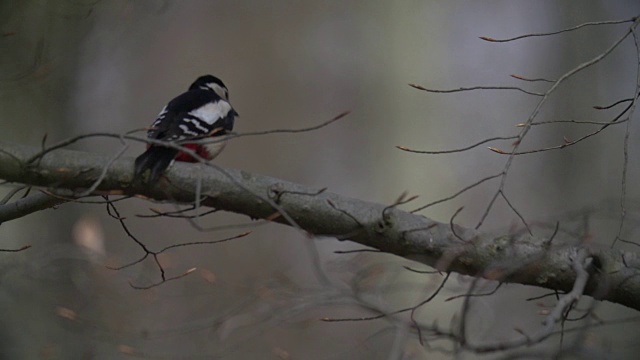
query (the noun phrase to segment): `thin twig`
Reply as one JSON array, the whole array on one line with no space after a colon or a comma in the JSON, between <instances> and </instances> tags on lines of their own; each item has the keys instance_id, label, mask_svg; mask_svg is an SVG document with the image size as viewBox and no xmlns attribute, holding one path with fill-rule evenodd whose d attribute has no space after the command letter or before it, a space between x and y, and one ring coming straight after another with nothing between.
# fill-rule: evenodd
<instances>
[{"instance_id":1,"label":"thin twig","mask_svg":"<svg viewBox=\"0 0 640 360\"><path fill-rule=\"evenodd\" d=\"M518 36L512 38L502 39L497 39L489 37L484 36L480 36L479 38L486 41L500 43L513 41L525 38L534 37L540 37L554 35L572 31L577 30L584 27L591 26L618 24L633 22L637 19L634 16L633 18L624 20L601 21L597 22L588 22L569 28L553 32L541 33L535 33Z\"/></svg>"},{"instance_id":2,"label":"thin twig","mask_svg":"<svg viewBox=\"0 0 640 360\"><path fill-rule=\"evenodd\" d=\"M547 79L543 78L535 78L533 79L524 77L520 75L512 74L510 76L516 79L529 82L547 82L552 83L556 81L556 80Z\"/></svg>"},{"instance_id":3,"label":"thin twig","mask_svg":"<svg viewBox=\"0 0 640 360\"><path fill-rule=\"evenodd\" d=\"M443 198L427 204L409 212L414 213L420 211L437 204L451 200L457 197L467 191L480 185L485 182L503 175L502 173L498 173L500 174L491 175L479 180L471 185L465 187L454 194L445 198Z\"/></svg>"},{"instance_id":4,"label":"thin twig","mask_svg":"<svg viewBox=\"0 0 640 360\"><path fill-rule=\"evenodd\" d=\"M456 149L448 150L433 151L417 150L411 149L407 147L403 146L395 146L400 150L413 153L428 154L442 154L463 152L472 149L488 142L496 141L501 140L511 140L516 139L519 137L518 136L500 137L495 137L486 139L466 147Z\"/></svg>"},{"instance_id":5,"label":"thin twig","mask_svg":"<svg viewBox=\"0 0 640 360\"><path fill-rule=\"evenodd\" d=\"M527 134L531 128L531 124L538 115L542 108L549 98L557 89L565 81L577 73L599 62L611 53L615 49L632 33L632 29L638 26L638 18L634 18L634 21L630 28L620 38L614 42L603 52L589 60L580 64L562 75L545 93L529 116L519 136L520 141L516 141L512 150L509 155L502 172L503 173L499 187L489 204L483 213L476 227L477 230L484 222L488 216L499 193L499 191L503 191L508 177L508 171L515 158L518 154L519 147Z\"/></svg>"},{"instance_id":6,"label":"thin twig","mask_svg":"<svg viewBox=\"0 0 640 360\"><path fill-rule=\"evenodd\" d=\"M617 235L612 243L611 247L615 246L616 240L621 238L627 211L625 205L627 194L627 175L629 160L629 140L631 120L626 125L623 147L623 165L621 183L620 206L620 213L621 213L618 231ZM636 82L635 93L640 95L640 46L638 42L638 38L635 27L631 29L635 49L636 51ZM632 119L638 100L638 96L635 96L631 103L631 107L629 110L629 119Z\"/></svg>"},{"instance_id":7,"label":"thin twig","mask_svg":"<svg viewBox=\"0 0 640 360\"><path fill-rule=\"evenodd\" d=\"M407 84L416 89L432 93L453 93L470 91L477 90L514 90L522 92L526 94L541 97L545 94L530 91L523 89L519 87L509 86L483 86L463 87L456 89L431 89L415 84Z\"/></svg>"},{"instance_id":8,"label":"thin twig","mask_svg":"<svg viewBox=\"0 0 640 360\"><path fill-rule=\"evenodd\" d=\"M533 234L530 227L524 218L520 213L511 203L507 197L504 193L504 191L500 191L500 194L505 201L509 207L518 217L524 225L530 235L534 235Z\"/></svg>"}]
</instances>

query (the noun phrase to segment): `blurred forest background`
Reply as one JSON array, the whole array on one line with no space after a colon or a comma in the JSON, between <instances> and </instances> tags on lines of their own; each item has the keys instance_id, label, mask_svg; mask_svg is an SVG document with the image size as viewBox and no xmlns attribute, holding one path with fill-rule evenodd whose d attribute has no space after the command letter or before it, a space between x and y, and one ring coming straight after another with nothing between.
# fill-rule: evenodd
<instances>
[{"instance_id":1,"label":"blurred forest background","mask_svg":"<svg viewBox=\"0 0 640 360\"><path fill-rule=\"evenodd\" d=\"M410 154L394 148L398 145L427 150L453 149L491 137L515 134L515 125L526 120L538 99L516 91L479 91L456 94L428 94L409 87L409 83L444 89L478 85L510 85L544 92L546 83L522 83L508 75L554 78L601 52L625 31L626 25L590 27L571 33L501 44L483 42L478 36L499 38L564 29L584 22L631 18L640 12L638 1L257 1L90 1L0 0L0 139L39 146L45 133L49 144L79 134L99 132L122 133L149 125L166 102L186 89L197 76L210 73L222 78L229 88L231 102L239 113L236 132L309 127L350 109L349 117L315 132L239 138L230 142L215 164L260 173L370 201L391 203L404 191L421 197L410 208L443 198L484 177L501 171L506 158L480 147L464 153L433 156ZM452 355L424 348L417 339L389 320L329 323L317 319L368 316L413 305L429 294L441 279L405 271L408 260L381 254L334 254L338 251L361 248L335 239L309 239L293 229L271 224L253 228L249 237L221 244L175 249L161 258L171 277L197 267L192 275L146 291L132 289L128 282L143 286L159 281L160 274L151 260L119 271L106 269L136 260L142 253L102 205L68 204L1 225L0 248L33 247L24 252L0 254L0 353L5 358L119 358L134 354L147 358L304 359L447 359ZM595 138L565 150L516 158L506 190L525 219L545 221L584 207L620 198L623 127L613 127ZM609 104L634 92L637 65L631 37L621 48L562 87L538 119L601 119L592 106ZM537 327L541 319L536 304L524 300L547 291L509 284L496 295L475 301L469 326L478 341L513 337L513 329ZM240 233L248 228L201 232L182 219L140 218L136 214L151 214L150 207L171 210L175 207L134 199L116 203L132 232L152 250L186 241L212 240ZM460 206L466 206L455 221L474 227L498 185L492 182L422 213L445 223ZM621 358L638 352L638 324L594 329L590 343L598 354L612 353ZM465 292L470 278L460 276L442 297L416 315L448 325L462 302L443 300ZM555 125L533 129L525 148L555 145L585 133L585 127ZM505 204L498 205L482 230L506 231L520 222ZM121 147L117 140L92 138L71 147L114 155ZM628 197L637 200L640 150L631 141ZM203 228L248 223L249 219L229 213L195 219ZM607 245L615 234L617 213L594 224L595 239ZM638 314L620 306L602 304L599 315L610 319ZM143 144L132 143L126 155L135 156L143 151ZM631 127L631 140L640 136L636 125ZM486 280L482 285L491 290L496 284Z\"/></svg>"}]
</instances>

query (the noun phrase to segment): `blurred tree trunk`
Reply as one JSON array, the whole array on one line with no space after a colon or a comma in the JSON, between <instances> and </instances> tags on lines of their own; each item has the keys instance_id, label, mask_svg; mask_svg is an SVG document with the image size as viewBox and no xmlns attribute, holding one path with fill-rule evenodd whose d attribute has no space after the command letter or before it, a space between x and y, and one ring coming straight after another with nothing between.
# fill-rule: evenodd
<instances>
[{"instance_id":1,"label":"blurred tree trunk","mask_svg":"<svg viewBox=\"0 0 640 360\"><path fill-rule=\"evenodd\" d=\"M67 137L74 127L75 118L72 109L80 50L84 36L92 26L92 8L95 1L78 1L11 0L0 2L0 54L0 132L5 139L32 144L40 143L45 134L48 143ZM6 358L79 358L86 353L86 333L63 332L56 308L60 304L82 304L86 299L78 290L77 280L80 272L87 276L85 262L69 261L82 258L77 249L70 245L72 224L79 216L78 208L72 206L26 221L18 221L3 225L2 248L13 248L25 243L37 243L44 245L27 256L2 257L0 261L2 272L0 296L1 318L0 331L6 340L0 352Z\"/></svg>"}]
</instances>

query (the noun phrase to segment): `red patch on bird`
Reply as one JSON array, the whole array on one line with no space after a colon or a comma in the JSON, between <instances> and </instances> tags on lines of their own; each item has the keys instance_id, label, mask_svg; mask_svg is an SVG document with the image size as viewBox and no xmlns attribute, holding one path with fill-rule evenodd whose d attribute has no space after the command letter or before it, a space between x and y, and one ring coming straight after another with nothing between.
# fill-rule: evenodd
<instances>
[{"instance_id":1,"label":"red patch on bird","mask_svg":"<svg viewBox=\"0 0 640 360\"><path fill-rule=\"evenodd\" d=\"M199 144L185 144L181 146L195 152L198 156L207 160L211 160L212 158L211 154L206 146ZM184 152L179 152L177 156L173 159L176 161L187 162L193 163L200 162L199 160L192 157L191 155ZM147 144L147 150L153 145L151 144Z\"/></svg>"},{"instance_id":2,"label":"red patch on bird","mask_svg":"<svg viewBox=\"0 0 640 360\"><path fill-rule=\"evenodd\" d=\"M212 158L206 146L198 144L186 144L182 146L193 151L200 157L208 160ZM200 162L188 154L183 152L179 152L175 159L176 161L189 162Z\"/></svg>"}]
</instances>

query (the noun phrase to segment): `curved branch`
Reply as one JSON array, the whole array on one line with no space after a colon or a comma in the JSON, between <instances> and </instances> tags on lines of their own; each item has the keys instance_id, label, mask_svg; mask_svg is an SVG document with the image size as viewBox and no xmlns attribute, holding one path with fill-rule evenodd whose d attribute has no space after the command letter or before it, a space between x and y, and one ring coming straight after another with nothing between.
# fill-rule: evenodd
<instances>
[{"instance_id":1,"label":"curved branch","mask_svg":"<svg viewBox=\"0 0 640 360\"><path fill-rule=\"evenodd\" d=\"M224 173L214 168L176 162L166 173L167 181L160 181L154 186L138 183L132 184L133 158L120 158L110 163L110 156L77 151L59 150L46 154L38 163L27 165L27 161L42 149L0 142L0 179L35 186L55 188L57 192L66 191L70 194L91 187L99 176L105 175L96 188L96 193L115 193L127 195L140 195L158 200L183 203L193 203L199 178L201 183L202 206L243 214L248 216L288 224L282 216L274 216L274 208L265 201L257 198L255 194L269 197L275 187L288 194L278 199L278 205L304 230L317 236L329 236L353 241L382 251L416 260L440 270L547 288L567 292L571 291L576 281L576 274L572 269L572 258L582 245L566 246L549 244L548 239L527 234L507 236L497 236L454 225L456 234L469 241L462 243L457 239L448 223L442 223L383 204L377 204L344 196L326 191L318 192L301 185L265 176L232 169L224 169ZM640 256L634 253L588 248L588 255L599 267L589 278L583 293L640 310ZM607 291L602 292L602 284L607 284Z\"/></svg>"}]
</instances>

